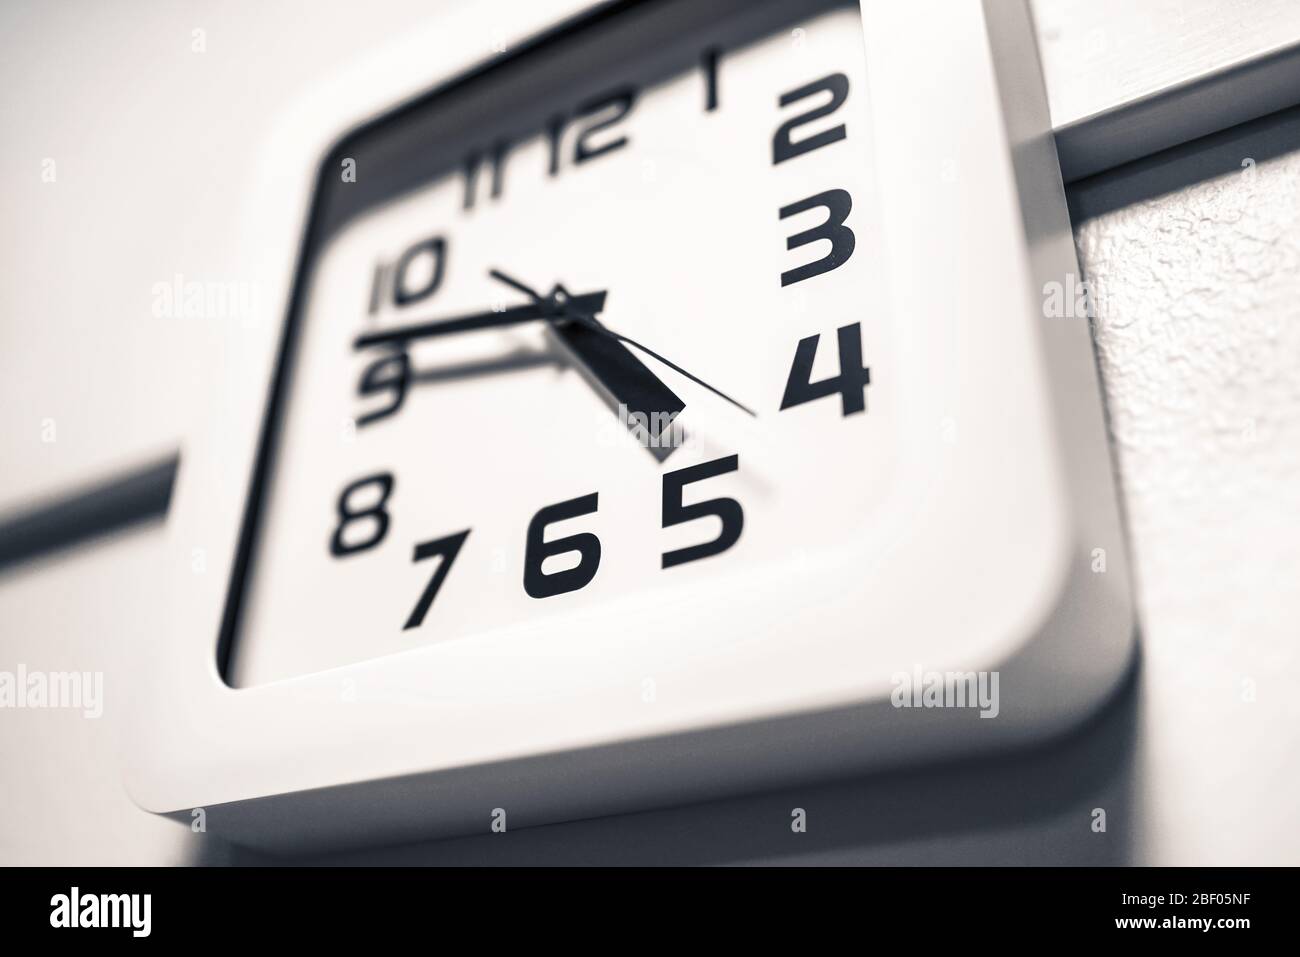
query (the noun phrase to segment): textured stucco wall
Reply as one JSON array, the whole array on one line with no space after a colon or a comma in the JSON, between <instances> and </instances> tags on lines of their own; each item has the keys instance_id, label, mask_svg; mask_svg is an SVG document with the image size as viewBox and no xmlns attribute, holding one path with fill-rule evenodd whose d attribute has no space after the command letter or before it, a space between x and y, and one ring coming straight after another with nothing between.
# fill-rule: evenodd
<instances>
[{"instance_id":1,"label":"textured stucco wall","mask_svg":"<svg viewBox=\"0 0 1300 957\"><path fill-rule=\"evenodd\" d=\"M1146 803L1145 836L1158 862L1300 863L1300 836L1283 822L1293 821L1300 784L1300 704L1293 685L1300 668L1300 288L1300 113L1293 109L1077 185L1071 197L1080 260L1096 291L1096 340L1134 554L1145 663L1139 757Z\"/></svg>"}]
</instances>

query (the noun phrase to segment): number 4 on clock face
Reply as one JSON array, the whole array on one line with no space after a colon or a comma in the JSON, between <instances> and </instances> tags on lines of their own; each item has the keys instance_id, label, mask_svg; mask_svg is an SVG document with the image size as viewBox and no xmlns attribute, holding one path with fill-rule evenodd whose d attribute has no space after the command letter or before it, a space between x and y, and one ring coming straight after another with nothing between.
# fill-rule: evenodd
<instances>
[{"instance_id":1,"label":"number 4 on clock face","mask_svg":"<svg viewBox=\"0 0 1300 957\"><path fill-rule=\"evenodd\" d=\"M828 396L840 395L844 416L866 411L865 389L870 382L870 369L862 364L862 338L860 322L841 327L837 332L840 374L812 383L811 378L821 334L815 334L800 340L784 391L780 408L784 410Z\"/></svg>"}]
</instances>

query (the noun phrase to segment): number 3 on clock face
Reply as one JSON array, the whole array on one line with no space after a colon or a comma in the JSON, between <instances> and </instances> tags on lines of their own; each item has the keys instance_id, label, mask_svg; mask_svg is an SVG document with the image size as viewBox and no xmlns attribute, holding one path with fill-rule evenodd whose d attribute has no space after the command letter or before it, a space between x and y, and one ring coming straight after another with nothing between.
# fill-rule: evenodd
<instances>
[{"instance_id":1,"label":"number 3 on clock face","mask_svg":"<svg viewBox=\"0 0 1300 957\"><path fill-rule=\"evenodd\" d=\"M456 831L483 801L544 820L567 814L581 778L587 808L684 799L724 781L742 785L1028 740L1076 722L1116 684L1132 648L1125 561L1087 324L1042 318L1039 289L1077 270L1026 10L1021 2L853 4L816 0L657 2L609 4L347 134L322 160L219 629L218 679L193 663L211 652L177 647L169 687L213 728L211 768L257 767L249 778L197 773L175 788L147 779L154 806L231 805L346 785L382 794L403 820ZM176 527L187 542L215 538L232 506L201 443L180 475ZM898 687L929 674L1000 675L996 707L911 709ZM541 755L564 755L565 774L528 763ZM159 753L189 754L167 725Z\"/></svg>"}]
</instances>

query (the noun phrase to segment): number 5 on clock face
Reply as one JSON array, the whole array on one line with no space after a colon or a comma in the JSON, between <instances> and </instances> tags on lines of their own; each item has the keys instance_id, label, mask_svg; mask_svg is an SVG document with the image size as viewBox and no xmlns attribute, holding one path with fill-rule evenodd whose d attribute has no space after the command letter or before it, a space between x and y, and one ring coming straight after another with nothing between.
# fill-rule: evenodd
<instances>
[{"instance_id":1,"label":"number 5 on clock face","mask_svg":"<svg viewBox=\"0 0 1300 957\"><path fill-rule=\"evenodd\" d=\"M217 648L219 681L184 664L186 700L225 729L215 767L257 763L249 781L194 773L185 801L230 803L232 828L256 826L240 802L344 786L362 789L436 832L510 799L539 821L566 816L580 777L600 808L686 799L722 781L741 786L1028 740L1068 725L1096 705L1122 674L1132 646L1126 572L1087 324L1042 318L1041 286L1076 269L1027 14L1021 2L856 4L819 0L664 0L603 7L348 134L323 159L243 517ZM935 674L1000 676L997 707L912 709L899 686ZM221 492L192 492L182 471L177 528L198 541L234 508ZM527 763L560 754L574 775ZM218 469L198 447L189 475Z\"/></svg>"}]
</instances>

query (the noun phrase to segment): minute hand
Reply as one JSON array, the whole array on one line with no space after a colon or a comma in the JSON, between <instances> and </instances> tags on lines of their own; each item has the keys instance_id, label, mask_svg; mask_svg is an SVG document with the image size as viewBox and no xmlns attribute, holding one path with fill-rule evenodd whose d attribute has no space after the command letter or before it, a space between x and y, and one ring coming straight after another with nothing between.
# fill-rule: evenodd
<instances>
[{"instance_id":1,"label":"minute hand","mask_svg":"<svg viewBox=\"0 0 1300 957\"><path fill-rule=\"evenodd\" d=\"M364 334L354 339L354 349L360 350L371 346L392 343L403 344L412 340L506 326L555 317L558 312L558 306L545 302L535 302L530 304L509 308L499 312L492 311L432 321ZM600 291L571 297L569 304L577 313L590 316L603 310L607 292Z\"/></svg>"}]
</instances>

